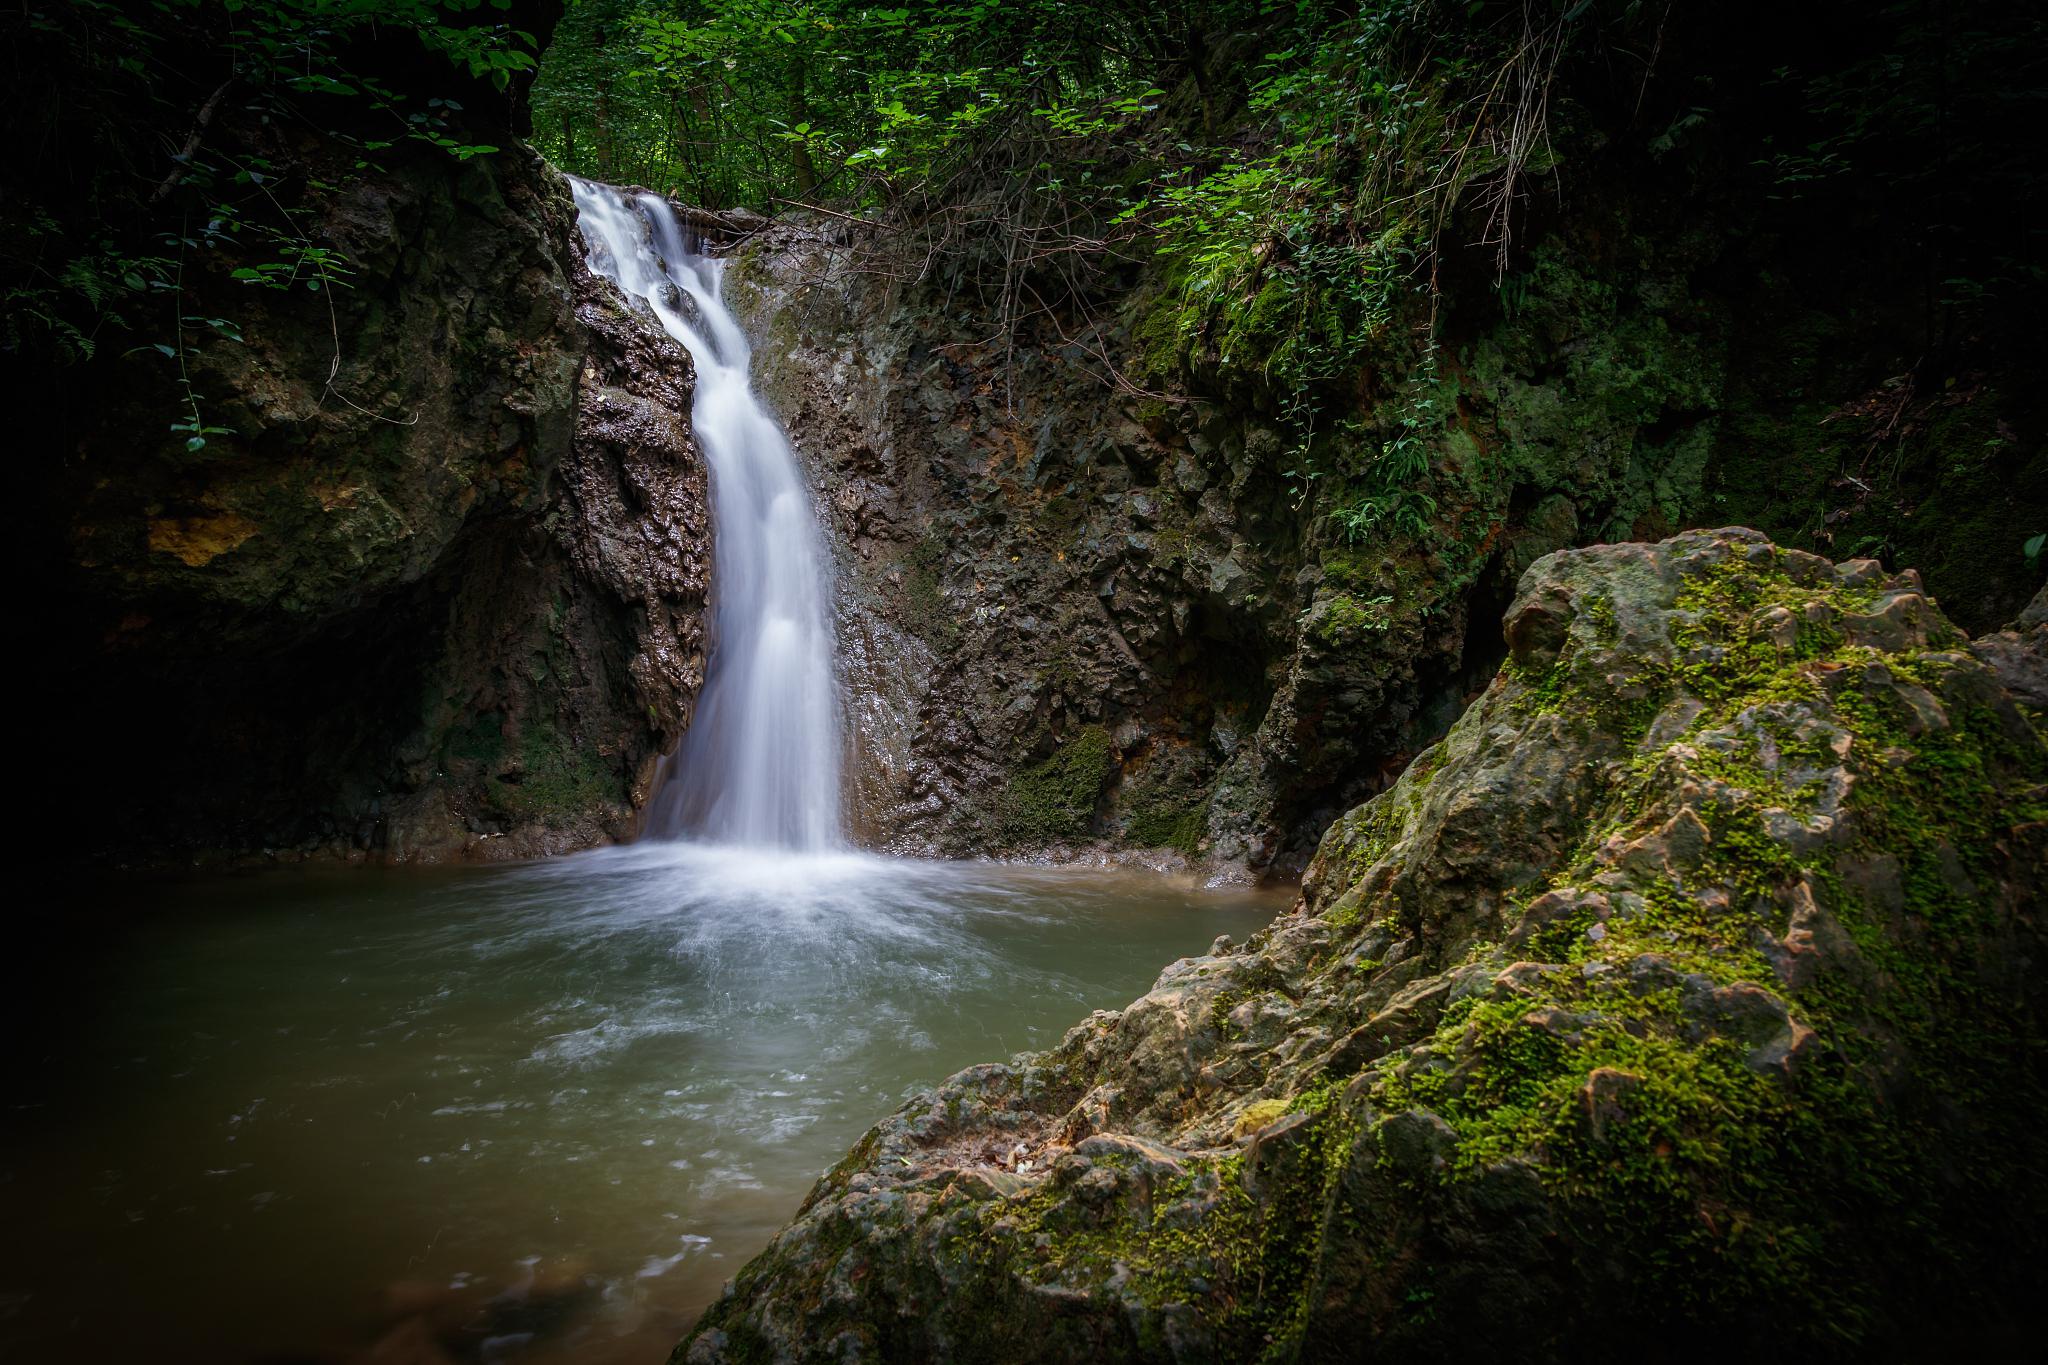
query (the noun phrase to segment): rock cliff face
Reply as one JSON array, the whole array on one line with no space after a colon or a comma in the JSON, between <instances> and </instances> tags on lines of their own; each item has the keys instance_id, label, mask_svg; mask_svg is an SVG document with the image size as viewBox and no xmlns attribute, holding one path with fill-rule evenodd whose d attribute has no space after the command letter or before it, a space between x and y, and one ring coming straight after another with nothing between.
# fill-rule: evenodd
<instances>
[{"instance_id":1,"label":"rock cliff face","mask_svg":"<svg viewBox=\"0 0 2048 1365\"><path fill-rule=\"evenodd\" d=\"M38 488L51 541L33 547L59 663L45 711L69 748L58 770L83 774L94 819L83 841L128 856L208 850L427 859L555 852L630 833L659 754L680 737L703 673L700 622L710 559L704 471L689 434L690 362L659 330L621 308L584 267L565 184L525 151L457 160L403 143L373 169L306 190L298 221L347 266L324 292L250 290L218 259L187 278L188 310L232 316L240 336L196 340L188 365L216 434L194 451L161 418L178 407L160 365L110 360L75 378L68 417L79 430ZM316 185L343 149L272 149Z\"/></svg>"},{"instance_id":2,"label":"rock cliff face","mask_svg":"<svg viewBox=\"0 0 2048 1365\"><path fill-rule=\"evenodd\" d=\"M1929 601L1916 577L1781 549L1747 530L1549 554L1525 573L1505 618L1506 664L1478 701L1384 793L1341 818L1321 842L1295 911L1249 941L1171 965L1145 999L1084 1021L1054 1050L965 1071L882 1122L813 1190L793 1224L745 1270L673 1359L1049 1361L1687 1357L1744 1348L1818 1357L2011 1346L2039 1330L2030 1281L2043 1246L2042 894L2048 875L2048 751L2039 728L2045 609L1973 646Z\"/></svg>"},{"instance_id":3,"label":"rock cliff face","mask_svg":"<svg viewBox=\"0 0 2048 1365\"><path fill-rule=\"evenodd\" d=\"M1836 339L1809 313L1787 321L1776 286L1749 285L1734 209L1651 176L1644 189L1620 179L1535 235L1512 289L1461 276L1445 286L1439 377L1426 430L1430 514L1420 526L1391 519L1354 538L1301 469L1305 456L1242 360L1280 344L1271 332L1226 339L1176 334L1150 274L1106 287L1116 306L1061 333L1043 317L999 336L951 291L958 260L917 284L891 282L889 249L785 224L742 245L726 291L758 339L757 374L811 466L840 560L842 649L856 732L856 818L863 838L899 852L1076 854L1105 845L1151 849L1228 877L1294 876L1339 812L1383 788L1476 694L1501 656L1491 625L1531 562L1566 545L1658 537L1738 510L1813 548L1847 536L1865 494L1820 470L1876 436L1858 394L1895 335L1857 311ZM1929 565L1930 585L1974 629L2004 619L2039 586L2013 529L2037 518L2038 454L2009 382L1945 398L1942 420L1906 422L1897 458L1956 471L1918 498L1916 544L1892 552ZM1363 463L1406 407L1372 371L1358 377L1356 430L1318 437L1325 464ZM1781 393L1759 366L1801 376Z\"/></svg>"},{"instance_id":4,"label":"rock cliff face","mask_svg":"<svg viewBox=\"0 0 2048 1365\"><path fill-rule=\"evenodd\" d=\"M1336 814L1336 791L1386 780L1380 766L1447 724L1493 659L1465 657L1466 582L1425 613L1419 599L1398 612L1360 584L1395 586L1395 563L1368 569L1318 545L1321 531L1277 472L1281 437L1257 412L1159 400L1111 387L1091 346L1026 335L1004 345L927 288L902 291L878 283L842 245L801 227L776 227L740 247L725 292L756 338L756 375L812 471L839 558L840 647L853 724L856 835L893 852L1074 854L1115 844L1237 877L1296 872L1316 832Z\"/></svg>"}]
</instances>

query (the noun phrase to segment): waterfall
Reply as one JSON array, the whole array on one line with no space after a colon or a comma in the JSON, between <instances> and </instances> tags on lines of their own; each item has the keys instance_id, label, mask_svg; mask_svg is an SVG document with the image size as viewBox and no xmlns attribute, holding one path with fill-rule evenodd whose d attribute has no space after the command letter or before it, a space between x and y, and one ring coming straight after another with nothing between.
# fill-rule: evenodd
<instances>
[{"instance_id":1,"label":"waterfall","mask_svg":"<svg viewBox=\"0 0 2048 1365\"><path fill-rule=\"evenodd\" d=\"M591 270L614 283L632 304L649 310L694 359L696 375L692 428L709 465L715 543L712 588L714 619L706 683L690 727L649 812L648 834L658 837L696 836L714 842L821 851L839 843L840 759L826 560L800 472L788 439L750 386L750 344L720 297L724 262L694 252L667 200L570 178Z\"/></svg>"}]
</instances>

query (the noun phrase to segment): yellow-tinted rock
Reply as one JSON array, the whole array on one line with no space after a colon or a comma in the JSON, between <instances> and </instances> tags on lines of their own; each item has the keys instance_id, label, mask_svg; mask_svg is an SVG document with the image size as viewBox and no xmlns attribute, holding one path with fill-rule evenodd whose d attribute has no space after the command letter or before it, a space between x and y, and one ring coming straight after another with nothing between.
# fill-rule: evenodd
<instances>
[{"instance_id":1,"label":"yellow-tinted rock","mask_svg":"<svg viewBox=\"0 0 2048 1365\"><path fill-rule=\"evenodd\" d=\"M189 567L199 567L238 548L255 535L259 529L255 523L233 511L185 518L164 518L151 520L148 529L148 544L152 553L173 555Z\"/></svg>"}]
</instances>

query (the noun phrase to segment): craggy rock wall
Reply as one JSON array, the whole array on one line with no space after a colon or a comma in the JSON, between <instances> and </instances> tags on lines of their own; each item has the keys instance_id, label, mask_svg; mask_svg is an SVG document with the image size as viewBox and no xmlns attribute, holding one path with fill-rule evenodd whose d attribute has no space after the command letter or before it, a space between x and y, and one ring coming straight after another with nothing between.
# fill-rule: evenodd
<instances>
[{"instance_id":1,"label":"craggy rock wall","mask_svg":"<svg viewBox=\"0 0 2048 1365\"><path fill-rule=\"evenodd\" d=\"M1119 310L1061 340L1040 323L998 340L945 271L912 287L892 282L888 249L852 250L834 225L777 227L740 246L726 293L757 338L755 371L811 467L840 561L841 637L858 837L897 852L1091 854L1118 847L1232 878L1296 875L1332 818L1384 785L1476 695L1500 655L1490 626L1530 563L1563 546L1651 537L1739 512L1815 548L1859 525L1857 479L1830 481L1821 468L1885 439L1887 458L1949 470L1912 519L1933 592L1976 629L2008 617L2040 583L2020 544L2042 510L2038 430L2012 376L1942 400L1939 414L1879 433L1898 411L1866 412L1859 388L1910 327L1853 301L1883 288L1853 264L1832 286L1837 322L1786 306L1784 281L1745 272L1739 211L1670 174L1541 224L1509 289L1488 275L1447 279L1427 530L1382 526L1354 540L1290 471L1299 459L1265 395L1218 358L1219 338L1162 337L1158 281L1125 280ZM1364 374L1357 406L1364 419L1403 405ZM1107 381L1103 354L1156 393ZM1228 343L1257 355L1260 336Z\"/></svg>"},{"instance_id":2,"label":"craggy rock wall","mask_svg":"<svg viewBox=\"0 0 2048 1365\"><path fill-rule=\"evenodd\" d=\"M1200 861L1226 877L1262 873L1335 813L1315 806L1326 793L1271 773L1313 759L1352 778L1455 714L1467 683L1461 606L1428 625L1405 623L1362 652L1322 615L1303 625L1321 579L1305 522L1271 467L1279 438L1255 416L1118 395L1082 347L998 346L929 295L879 286L825 235L782 226L741 245L725 293L756 339L755 373L811 470L839 558L840 645L849 716L855 835L899 853L1081 853L1112 845L1153 851L1153 862Z\"/></svg>"},{"instance_id":3,"label":"craggy rock wall","mask_svg":"<svg viewBox=\"0 0 2048 1365\"><path fill-rule=\"evenodd\" d=\"M660 754L685 728L704 667L700 620L710 565L705 473L689 434L690 362L659 330L622 310L583 266L566 185L523 148L463 161L406 143L354 177L325 164L347 149L274 149L335 189L306 196L306 233L346 261L345 286L320 292L246 289L219 259L187 280L190 310L233 316L242 338L198 337L190 364L215 434L196 452L164 427L179 405L158 364L109 359L72 378L64 431L34 492L46 538L30 546L49 649L42 711L64 752L50 771L90 818L72 832L88 851L133 858L200 852L426 859L539 854L630 835Z\"/></svg>"},{"instance_id":4,"label":"craggy rock wall","mask_svg":"<svg viewBox=\"0 0 2048 1365\"><path fill-rule=\"evenodd\" d=\"M1778 548L1753 531L1734 529L1551 554L1530 568L1505 616L1506 664L1476 703L1385 792L1341 818L1323 838L1294 911L1254 937L1169 966L1146 998L1080 1022L1056 1049L965 1070L880 1123L810 1194L791 1225L739 1275L673 1361L1152 1361L1704 1359L1762 1353L1809 1359L2005 1354L2038 1337L2048 1079L2041 1053L2041 903L2048 867L2048 749L2042 733L2048 593L2012 628L1973 643L1931 604L1917 576Z\"/></svg>"}]
</instances>

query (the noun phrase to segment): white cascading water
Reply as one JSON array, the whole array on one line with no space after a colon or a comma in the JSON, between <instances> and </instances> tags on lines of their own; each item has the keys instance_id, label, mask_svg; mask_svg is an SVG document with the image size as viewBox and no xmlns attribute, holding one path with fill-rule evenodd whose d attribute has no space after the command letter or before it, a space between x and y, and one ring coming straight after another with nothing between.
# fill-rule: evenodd
<instances>
[{"instance_id":1,"label":"white cascading water","mask_svg":"<svg viewBox=\"0 0 2048 1365\"><path fill-rule=\"evenodd\" d=\"M795 455L777 422L751 390L749 343L720 296L724 262L696 253L666 199L570 178L591 270L612 281L633 304L647 308L694 359L697 379L691 425L709 464L714 526L714 645L695 717L650 810L647 833L657 837L697 836L712 842L818 851L839 845L840 763L826 560Z\"/></svg>"}]
</instances>

